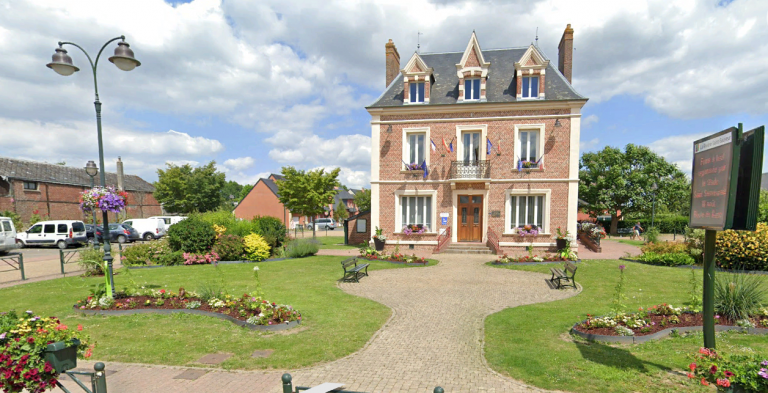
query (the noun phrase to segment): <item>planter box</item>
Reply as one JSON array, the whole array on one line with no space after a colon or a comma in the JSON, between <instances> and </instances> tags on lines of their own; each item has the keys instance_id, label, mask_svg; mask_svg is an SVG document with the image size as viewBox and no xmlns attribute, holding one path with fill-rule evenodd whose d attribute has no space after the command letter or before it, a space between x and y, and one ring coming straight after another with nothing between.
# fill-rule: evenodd
<instances>
[{"instance_id":1,"label":"planter box","mask_svg":"<svg viewBox=\"0 0 768 393\"><path fill-rule=\"evenodd\" d=\"M384 249L385 241L380 240L377 238L373 238L374 243L376 251L383 251Z\"/></svg>"},{"instance_id":2,"label":"planter box","mask_svg":"<svg viewBox=\"0 0 768 393\"><path fill-rule=\"evenodd\" d=\"M77 348L80 344L80 340L74 339L72 345L68 346L66 342L61 341L48 344L44 353L44 360L50 363L51 365L57 373L62 373L66 371L77 367Z\"/></svg>"},{"instance_id":3,"label":"planter box","mask_svg":"<svg viewBox=\"0 0 768 393\"><path fill-rule=\"evenodd\" d=\"M559 251L561 251L566 248L567 244L567 240L565 239L556 239L556 244L558 252Z\"/></svg>"}]
</instances>

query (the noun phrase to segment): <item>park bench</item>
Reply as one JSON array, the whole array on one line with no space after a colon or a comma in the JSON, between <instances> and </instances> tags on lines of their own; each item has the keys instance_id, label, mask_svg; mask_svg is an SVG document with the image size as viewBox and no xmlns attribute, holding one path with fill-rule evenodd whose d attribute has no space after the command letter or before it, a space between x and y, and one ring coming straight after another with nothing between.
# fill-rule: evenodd
<instances>
[{"instance_id":1,"label":"park bench","mask_svg":"<svg viewBox=\"0 0 768 393\"><path fill-rule=\"evenodd\" d=\"M354 257L345 260L341 262L344 272L344 276L342 277L342 281L346 281L353 278L355 282L359 282L359 276L361 273L365 276L368 276L367 269L369 265L368 263L360 264L357 263L358 257Z\"/></svg>"},{"instance_id":2,"label":"park bench","mask_svg":"<svg viewBox=\"0 0 768 393\"><path fill-rule=\"evenodd\" d=\"M572 262L566 260L563 270L556 268L550 268L552 275L551 281L554 286L556 282L556 288L559 289L563 287L562 281L570 282L573 287L576 288L575 281L574 279L577 268Z\"/></svg>"},{"instance_id":3,"label":"park bench","mask_svg":"<svg viewBox=\"0 0 768 393\"><path fill-rule=\"evenodd\" d=\"M632 228L618 228L617 231L617 233L621 235L622 234L632 234L633 231Z\"/></svg>"}]
</instances>

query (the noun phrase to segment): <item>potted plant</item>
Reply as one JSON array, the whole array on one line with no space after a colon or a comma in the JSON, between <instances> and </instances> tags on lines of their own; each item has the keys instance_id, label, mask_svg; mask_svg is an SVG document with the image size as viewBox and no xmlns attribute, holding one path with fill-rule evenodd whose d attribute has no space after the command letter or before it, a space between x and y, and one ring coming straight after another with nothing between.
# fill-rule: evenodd
<instances>
[{"instance_id":1,"label":"potted plant","mask_svg":"<svg viewBox=\"0 0 768 393\"><path fill-rule=\"evenodd\" d=\"M383 229L382 229L377 226L375 229L375 235L374 233L373 239L376 251L383 251L386 240L386 236L384 235L383 234Z\"/></svg>"},{"instance_id":2,"label":"potted plant","mask_svg":"<svg viewBox=\"0 0 768 393\"><path fill-rule=\"evenodd\" d=\"M567 230L563 232L559 226L556 231L557 234L556 239L557 250L560 251L565 250L568 246L570 242L569 232Z\"/></svg>"},{"instance_id":3,"label":"potted plant","mask_svg":"<svg viewBox=\"0 0 768 393\"><path fill-rule=\"evenodd\" d=\"M92 189L82 192L80 198L80 209L84 212L94 212L99 209L103 212L108 212L119 213L125 209L127 194L125 191L118 191L112 186L106 187L95 187Z\"/></svg>"}]
</instances>

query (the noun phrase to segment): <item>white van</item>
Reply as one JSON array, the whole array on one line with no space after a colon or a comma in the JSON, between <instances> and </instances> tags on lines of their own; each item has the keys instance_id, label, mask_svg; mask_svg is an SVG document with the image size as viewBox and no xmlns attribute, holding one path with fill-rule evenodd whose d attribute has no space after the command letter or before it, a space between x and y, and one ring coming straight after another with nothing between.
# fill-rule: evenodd
<instances>
[{"instance_id":1,"label":"white van","mask_svg":"<svg viewBox=\"0 0 768 393\"><path fill-rule=\"evenodd\" d=\"M21 247L34 246L51 246L55 245L61 249L65 249L71 245L87 244L87 240L85 224L81 221L77 220L56 220L54 221L44 221L36 223L25 232L21 232L16 235L17 242Z\"/></svg>"},{"instance_id":2,"label":"white van","mask_svg":"<svg viewBox=\"0 0 768 393\"><path fill-rule=\"evenodd\" d=\"M16 231L15 227L11 218L5 217L0 217L0 254L4 254L13 249L17 248L16 241Z\"/></svg>"},{"instance_id":3,"label":"white van","mask_svg":"<svg viewBox=\"0 0 768 393\"><path fill-rule=\"evenodd\" d=\"M160 218L149 218L145 219L131 219L123 221L122 224L129 225L137 231L143 240L148 241L155 239L158 239L165 235L167 231L164 220Z\"/></svg>"},{"instance_id":4,"label":"white van","mask_svg":"<svg viewBox=\"0 0 768 393\"><path fill-rule=\"evenodd\" d=\"M153 219L162 219L165 223L166 229L170 227L170 226L183 220L187 218L186 216L153 216L148 218Z\"/></svg>"}]
</instances>

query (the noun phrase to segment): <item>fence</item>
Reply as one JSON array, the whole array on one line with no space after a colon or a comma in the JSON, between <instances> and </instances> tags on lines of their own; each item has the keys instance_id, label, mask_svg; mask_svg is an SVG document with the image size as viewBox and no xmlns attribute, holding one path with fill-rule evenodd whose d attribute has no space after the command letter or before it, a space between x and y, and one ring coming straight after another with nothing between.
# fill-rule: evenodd
<instances>
[{"instance_id":1,"label":"fence","mask_svg":"<svg viewBox=\"0 0 768 393\"><path fill-rule=\"evenodd\" d=\"M499 244L499 239L497 234L489 227L487 231L487 244L494 252L497 255L501 254L501 250Z\"/></svg>"},{"instance_id":2,"label":"fence","mask_svg":"<svg viewBox=\"0 0 768 393\"><path fill-rule=\"evenodd\" d=\"M0 256L0 261L11 267L11 269L5 270L0 270L0 273L4 272L8 272L16 270L20 270L22 280L26 280L23 262L23 255L20 253L11 253L5 256Z\"/></svg>"}]
</instances>

